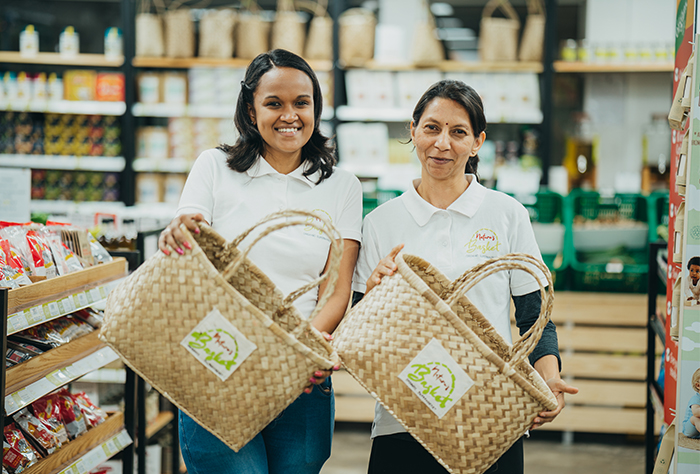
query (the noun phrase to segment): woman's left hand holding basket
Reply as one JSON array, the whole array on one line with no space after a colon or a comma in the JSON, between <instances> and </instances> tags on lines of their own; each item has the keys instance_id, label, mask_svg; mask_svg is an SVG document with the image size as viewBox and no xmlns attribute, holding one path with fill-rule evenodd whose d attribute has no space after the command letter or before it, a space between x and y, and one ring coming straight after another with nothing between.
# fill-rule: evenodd
<instances>
[{"instance_id":1,"label":"woman's left hand holding basket","mask_svg":"<svg viewBox=\"0 0 700 474\"><path fill-rule=\"evenodd\" d=\"M559 372L558 362L555 356L547 355L536 361L534 365L535 369L542 375L558 402L558 407L552 411L546 411L540 412L538 417L534 421L531 429L537 429L545 423L552 422L565 407L565 402L564 398L565 394L574 395L578 393L579 389L568 384L560 377Z\"/></svg>"}]
</instances>

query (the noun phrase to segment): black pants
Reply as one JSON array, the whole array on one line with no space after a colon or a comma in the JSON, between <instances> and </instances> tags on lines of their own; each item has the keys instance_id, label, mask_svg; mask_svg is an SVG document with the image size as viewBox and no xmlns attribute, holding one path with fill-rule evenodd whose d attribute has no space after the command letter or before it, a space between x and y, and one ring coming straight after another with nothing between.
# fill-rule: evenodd
<instances>
[{"instance_id":1,"label":"black pants","mask_svg":"<svg viewBox=\"0 0 700 474\"><path fill-rule=\"evenodd\" d=\"M368 474L445 474L449 472L441 465L440 465L430 453L408 433L398 433L393 435L379 436L373 439L368 471ZM520 438L509 450L505 452L492 467L487 470L486 474L494 473L505 474L524 474L523 442Z\"/></svg>"}]
</instances>

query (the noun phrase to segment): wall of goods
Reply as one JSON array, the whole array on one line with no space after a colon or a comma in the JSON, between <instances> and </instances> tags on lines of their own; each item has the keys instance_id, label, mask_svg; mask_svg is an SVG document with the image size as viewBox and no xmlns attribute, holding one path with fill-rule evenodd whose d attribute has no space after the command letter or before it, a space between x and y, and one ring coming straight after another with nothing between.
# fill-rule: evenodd
<instances>
[{"instance_id":1,"label":"wall of goods","mask_svg":"<svg viewBox=\"0 0 700 474\"><path fill-rule=\"evenodd\" d=\"M193 161L202 150L237 139L232 118L244 68L257 53L279 46L305 55L319 77L324 95L323 129L337 138L340 165L356 173L364 183L365 212L404 189L419 169L411 144L406 144L411 110L424 90L440 78L460 79L474 86L483 98L488 122L487 141L480 153L480 173L483 183L515 195L529 207L543 253L549 256L561 288L644 291L645 260L641 251L648 241L665 236L670 135L659 119L671 98L674 1L646 1L633 18L609 29L611 10L624 19L633 7L631 0L542 0L425 2L421 0L382 0L373 4L354 1L291 2L272 0L256 2L213 0L204 10L192 2L135 2L121 1L121 13L91 25L76 22L76 16L51 10L62 26L15 20L0 39L2 70L0 140L0 166L32 167L33 208L56 210L55 200L113 202L145 205L165 204L152 212L167 221ZM597 248L586 248L586 232L604 232ZM98 16L102 2L81 2L85 15ZM27 6L18 0L9 0L2 8L26 14ZM619 237L628 231L640 237L633 244Z\"/></svg>"}]
</instances>

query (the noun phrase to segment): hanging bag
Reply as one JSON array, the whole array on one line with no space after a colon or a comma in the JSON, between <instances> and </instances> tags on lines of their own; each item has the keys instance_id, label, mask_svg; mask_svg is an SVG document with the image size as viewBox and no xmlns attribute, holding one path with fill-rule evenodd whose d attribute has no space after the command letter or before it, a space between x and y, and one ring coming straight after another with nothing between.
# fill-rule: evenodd
<instances>
[{"instance_id":1,"label":"hanging bag","mask_svg":"<svg viewBox=\"0 0 700 474\"><path fill-rule=\"evenodd\" d=\"M479 44L479 51L480 59L485 62L502 61L517 61L518 39L520 24L517 14L511 5L507 0L489 0L482 13L482 18L480 23ZM497 8L505 14L506 18L492 17Z\"/></svg>"},{"instance_id":2,"label":"hanging bag","mask_svg":"<svg viewBox=\"0 0 700 474\"><path fill-rule=\"evenodd\" d=\"M422 10L424 11L425 19L416 25L413 36L412 55L413 63L418 66L433 66L438 64L445 59L444 49L442 43L437 36L435 20L426 1L422 1Z\"/></svg>"},{"instance_id":3,"label":"hanging bag","mask_svg":"<svg viewBox=\"0 0 700 474\"><path fill-rule=\"evenodd\" d=\"M317 2L301 0L297 0L296 4L300 7L306 9L312 13L313 17L310 23L308 34L304 50L304 57L308 60L319 60L332 61L333 57L333 19L328 15L327 8L327 0L318 0Z\"/></svg>"},{"instance_id":4,"label":"hanging bag","mask_svg":"<svg viewBox=\"0 0 700 474\"><path fill-rule=\"evenodd\" d=\"M245 11L239 14L235 37L236 51L236 57L243 59L253 59L260 54L268 51L269 47L269 33L270 27L269 23L264 20L260 12L260 7L253 0L248 0L245 4Z\"/></svg>"},{"instance_id":5,"label":"hanging bag","mask_svg":"<svg viewBox=\"0 0 700 474\"><path fill-rule=\"evenodd\" d=\"M201 17L199 24L199 48L198 57L219 58L225 59L233 57L234 47L234 31L236 20L236 13L230 9L210 10Z\"/></svg>"},{"instance_id":6,"label":"hanging bag","mask_svg":"<svg viewBox=\"0 0 700 474\"><path fill-rule=\"evenodd\" d=\"M295 9L293 0L278 0L275 19L272 25L271 40L271 49L284 49L299 55L303 55L306 31L306 27L305 23Z\"/></svg>"},{"instance_id":7,"label":"hanging bag","mask_svg":"<svg viewBox=\"0 0 700 474\"><path fill-rule=\"evenodd\" d=\"M557 409L557 401L545 382L526 359L538 342L549 319L553 298L551 276L545 265L527 254L510 254L489 260L471 269L453 283L426 261L415 256L400 253L396 258L397 271L366 294L344 319L334 335L334 345L349 373L373 396L451 473L482 474L529 429L541 411ZM523 270L537 278L542 296L541 311L535 324L511 347L464 294L477 283L494 272ZM546 277L549 290L545 291L533 268Z\"/></svg>"},{"instance_id":8,"label":"hanging bag","mask_svg":"<svg viewBox=\"0 0 700 474\"><path fill-rule=\"evenodd\" d=\"M99 337L117 352L126 364L180 409L234 450L239 450L303 392L314 372L332 369L339 360L334 350L310 322L323 307L335 288L342 251L342 239L331 223L310 212L288 210L270 215L229 243L205 223L200 224L200 233L193 236L185 227L181 227L193 249L180 256L167 256L159 251L110 293ZM250 248L270 233L287 227L300 225L317 230L331 240L331 248L327 273L286 296L246 257ZM298 297L314 288L327 278L327 286L311 316L306 321L292 304ZM244 251L239 250L240 243L252 232L268 222L274 222L262 231Z\"/></svg>"},{"instance_id":9,"label":"hanging bag","mask_svg":"<svg viewBox=\"0 0 700 474\"><path fill-rule=\"evenodd\" d=\"M342 66L347 66L360 67L373 58L376 24L376 19L374 15L371 11L360 8L352 8L345 11L339 18L339 58Z\"/></svg>"},{"instance_id":10,"label":"hanging bag","mask_svg":"<svg viewBox=\"0 0 700 474\"><path fill-rule=\"evenodd\" d=\"M148 0L141 0L135 20L135 54L139 57L162 57L165 51L162 20L165 9L160 0L155 0L152 2ZM155 4L158 13L154 14L150 12L151 3Z\"/></svg>"},{"instance_id":11,"label":"hanging bag","mask_svg":"<svg viewBox=\"0 0 700 474\"><path fill-rule=\"evenodd\" d=\"M191 58L195 56L194 26L191 12L189 8L180 8L181 2L173 2L169 7L164 16L165 28L165 56L171 58Z\"/></svg>"},{"instance_id":12,"label":"hanging bag","mask_svg":"<svg viewBox=\"0 0 700 474\"><path fill-rule=\"evenodd\" d=\"M519 57L519 61L528 61L541 62L543 55L545 28L546 18L543 0L528 0L527 8L528 12L520 44Z\"/></svg>"}]
</instances>

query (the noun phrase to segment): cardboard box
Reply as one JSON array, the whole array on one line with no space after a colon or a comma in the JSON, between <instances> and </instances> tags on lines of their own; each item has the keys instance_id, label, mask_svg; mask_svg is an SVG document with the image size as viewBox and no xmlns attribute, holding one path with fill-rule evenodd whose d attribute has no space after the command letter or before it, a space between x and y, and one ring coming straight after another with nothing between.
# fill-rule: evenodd
<instances>
[{"instance_id":1,"label":"cardboard box","mask_svg":"<svg viewBox=\"0 0 700 474\"><path fill-rule=\"evenodd\" d=\"M96 71L90 70L66 70L63 77L64 91L64 96L66 100L79 100L88 101L95 100L97 75Z\"/></svg>"},{"instance_id":2,"label":"cardboard box","mask_svg":"<svg viewBox=\"0 0 700 474\"><path fill-rule=\"evenodd\" d=\"M96 80L96 100L101 101L125 101L125 81L123 73L98 73Z\"/></svg>"}]
</instances>

